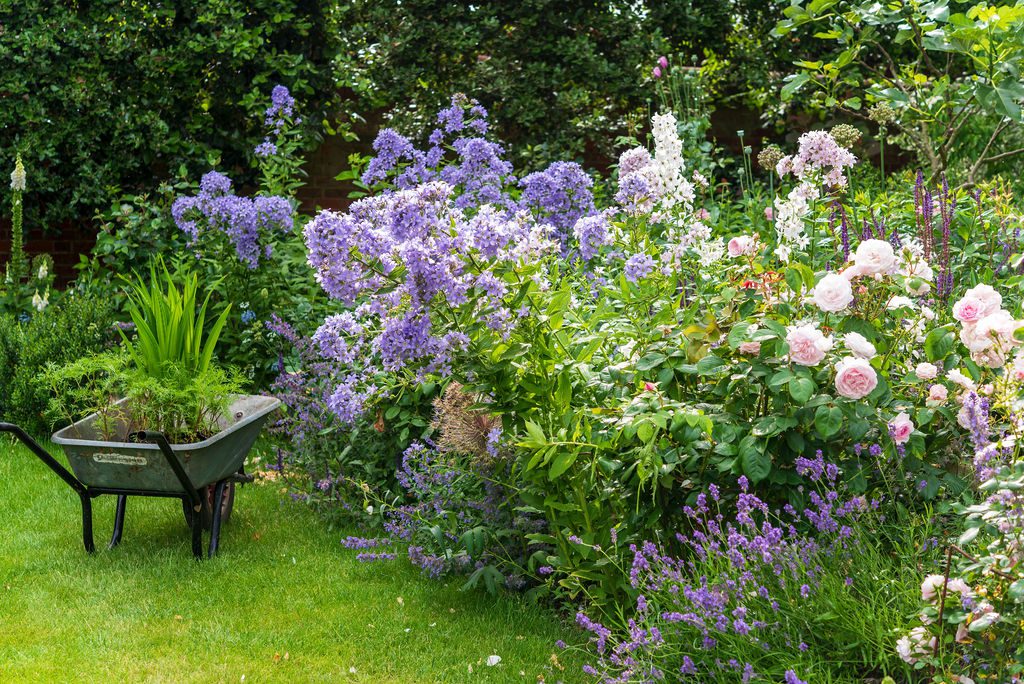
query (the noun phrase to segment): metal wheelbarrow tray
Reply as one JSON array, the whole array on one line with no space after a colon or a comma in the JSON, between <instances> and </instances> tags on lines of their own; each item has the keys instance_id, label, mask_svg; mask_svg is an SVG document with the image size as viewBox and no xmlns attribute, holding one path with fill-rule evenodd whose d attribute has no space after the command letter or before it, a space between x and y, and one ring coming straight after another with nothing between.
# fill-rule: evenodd
<instances>
[{"instance_id":1,"label":"metal wheelbarrow tray","mask_svg":"<svg viewBox=\"0 0 1024 684\"><path fill-rule=\"evenodd\" d=\"M202 531L205 526L210 528L209 557L217 553L221 523L230 514L235 483L253 481L244 471L245 459L270 415L281 404L276 398L253 395L239 395L234 397L225 417L220 420L221 430L203 442L171 445L160 432L136 432L139 442L105 442L97 425L99 414L93 414L55 433L51 440L63 447L73 473L69 472L21 428L10 423L0 423L0 433L9 432L19 439L80 496L83 515L83 540L87 552L94 552L91 499L108 493L118 497L110 549L121 542L127 496L169 497L182 500L186 518L192 530L192 552L197 559L203 558Z\"/></svg>"}]
</instances>

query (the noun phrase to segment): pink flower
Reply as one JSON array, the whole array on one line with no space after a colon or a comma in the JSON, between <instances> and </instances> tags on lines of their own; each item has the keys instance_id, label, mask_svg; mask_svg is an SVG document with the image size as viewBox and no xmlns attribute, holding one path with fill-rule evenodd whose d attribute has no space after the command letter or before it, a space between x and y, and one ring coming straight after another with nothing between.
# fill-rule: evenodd
<instances>
[{"instance_id":1,"label":"pink flower","mask_svg":"<svg viewBox=\"0 0 1024 684\"><path fill-rule=\"evenodd\" d=\"M937 597L941 595L943 585L947 583L944 576L940 574L933 574L926 577L921 586L921 600L925 602L933 602Z\"/></svg>"},{"instance_id":2,"label":"pink flower","mask_svg":"<svg viewBox=\"0 0 1024 684\"><path fill-rule=\"evenodd\" d=\"M924 627L915 627L910 633L897 641L896 650L901 659L910 664L916 663L920 658L932 655L937 643L937 638L930 635Z\"/></svg>"},{"instance_id":3,"label":"pink flower","mask_svg":"<svg viewBox=\"0 0 1024 684\"><path fill-rule=\"evenodd\" d=\"M981 284L966 291L964 296L979 300L984 303L985 308L984 315L988 315L997 311L1001 308L1002 300L1001 294L989 285L985 284Z\"/></svg>"},{"instance_id":4,"label":"pink flower","mask_svg":"<svg viewBox=\"0 0 1024 684\"><path fill-rule=\"evenodd\" d=\"M731 257L739 257L753 253L756 240L754 237L746 235L735 237L729 240L727 248L728 252Z\"/></svg>"},{"instance_id":5,"label":"pink flower","mask_svg":"<svg viewBox=\"0 0 1024 684\"><path fill-rule=\"evenodd\" d=\"M1013 336L1016 329L1020 326L1020 322L1014 319L1010 313L1004 310L997 310L978 321L973 330L974 343L986 345L980 349L970 348L974 351L981 351L995 343L1004 349L1010 346L1014 346L1019 344Z\"/></svg>"},{"instance_id":6,"label":"pink flower","mask_svg":"<svg viewBox=\"0 0 1024 684\"><path fill-rule=\"evenodd\" d=\"M774 214L773 213L773 208L770 206L766 206L764 210L764 215L767 221L772 222Z\"/></svg>"},{"instance_id":7,"label":"pink flower","mask_svg":"<svg viewBox=\"0 0 1024 684\"><path fill-rule=\"evenodd\" d=\"M926 403L933 405L940 405L945 403L948 398L948 391L946 387L940 384L932 384L929 389L929 395Z\"/></svg>"},{"instance_id":8,"label":"pink flower","mask_svg":"<svg viewBox=\"0 0 1024 684\"><path fill-rule=\"evenodd\" d=\"M659 66L655 66L652 71L652 74L655 79L660 79L662 75L662 72L660 67Z\"/></svg>"},{"instance_id":9,"label":"pink flower","mask_svg":"<svg viewBox=\"0 0 1024 684\"><path fill-rule=\"evenodd\" d=\"M1014 359L1011 371L1013 378L1018 381L1024 380L1024 357L1018 356Z\"/></svg>"},{"instance_id":10,"label":"pink flower","mask_svg":"<svg viewBox=\"0 0 1024 684\"><path fill-rule=\"evenodd\" d=\"M938 371L937 367L934 364L926 362L921 362L915 368L915 375L920 379L926 381L931 380L937 377Z\"/></svg>"},{"instance_id":11,"label":"pink flower","mask_svg":"<svg viewBox=\"0 0 1024 684\"><path fill-rule=\"evenodd\" d=\"M898 259L891 244L883 240L869 239L861 242L852 258L858 270L860 275L887 275L895 272L899 264Z\"/></svg>"},{"instance_id":12,"label":"pink flower","mask_svg":"<svg viewBox=\"0 0 1024 684\"><path fill-rule=\"evenodd\" d=\"M739 349L740 353L750 355L756 355L760 353L761 343L756 341L754 342L745 342L740 344Z\"/></svg>"},{"instance_id":13,"label":"pink flower","mask_svg":"<svg viewBox=\"0 0 1024 684\"><path fill-rule=\"evenodd\" d=\"M824 312L838 312L847 309L854 299L852 287L849 281L837 273L827 273L818 283L815 287L812 294L813 300L816 306Z\"/></svg>"},{"instance_id":14,"label":"pink flower","mask_svg":"<svg viewBox=\"0 0 1024 684\"><path fill-rule=\"evenodd\" d=\"M792 362L806 366L815 366L823 360L826 352L832 348L833 344L832 339L824 336L813 324L789 327L786 341L790 348L789 357Z\"/></svg>"},{"instance_id":15,"label":"pink flower","mask_svg":"<svg viewBox=\"0 0 1024 684\"><path fill-rule=\"evenodd\" d=\"M953 317L962 323L974 323L978 321L987 314L986 303L977 298L965 296L956 302L953 307L952 312Z\"/></svg>"},{"instance_id":16,"label":"pink flower","mask_svg":"<svg viewBox=\"0 0 1024 684\"><path fill-rule=\"evenodd\" d=\"M835 387L839 395L849 399L858 400L867 396L877 387L878 381L876 370L865 360L858 358L848 357L839 361L836 365Z\"/></svg>"},{"instance_id":17,"label":"pink flower","mask_svg":"<svg viewBox=\"0 0 1024 684\"><path fill-rule=\"evenodd\" d=\"M658 60L658 62L659 66L663 69L667 69L669 65L668 62L667 58L664 56L660 56Z\"/></svg>"},{"instance_id":18,"label":"pink flower","mask_svg":"<svg viewBox=\"0 0 1024 684\"><path fill-rule=\"evenodd\" d=\"M900 412L888 425L890 435L895 443L902 444L908 442L914 429L914 424L905 412Z\"/></svg>"}]
</instances>

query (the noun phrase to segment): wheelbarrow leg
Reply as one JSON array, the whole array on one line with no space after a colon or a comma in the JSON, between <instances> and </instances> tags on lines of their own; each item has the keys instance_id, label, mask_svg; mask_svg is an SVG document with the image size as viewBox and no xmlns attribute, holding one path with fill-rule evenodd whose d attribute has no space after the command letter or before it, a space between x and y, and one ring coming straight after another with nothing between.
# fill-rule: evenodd
<instances>
[{"instance_id":1,"label":"wheelbarrow leg","mask_svg":"<svg viewBox=\"0 0 1024 684\"><path fill-rule=\"evenodd\" d=\"M95 552L95 547L93 537L92 513L91 498L85 493L80 493L82 509L83 533L83 540L86 551L91 554Z\"/></svg>"},{"instance_id":2,"label":"wheelbarrow leg","mask_svg":"<svg viewBox=\"0 0 1024 684\"><path fill-rule=\"evenodd\" d=\"M192 551L196 560L201 560L204 558L202 544L202 529L203 529L201 513L201 507L193 506L193 515L191 528L192 534ZM198 507L200 510L196 510Z\"/></svg>"},{"instance_id":3,"label":"wheelbarrow leg","mask_svg":"<svg viewBox=\"0 0 1024 684\"><path fill-rule=\"evenodd\" d=\"M107 549L113 549L119 544L122 538L126 507L127 495L118 495L117 500L113 533Z\"/></svg>"},{"instance_id":4,"label":"wheelbarrow leg","mask_svg":"<svg viewBox=\"0 0 1024 684\"><path fill-rule=\"evenodd\" d=\"M222 480L217 482L214 489L212 515L211 533L208 556L211 558L217 554L219 542L219 536L222 519L222 510L227 480Z\"/></svg>"}]
</instances>

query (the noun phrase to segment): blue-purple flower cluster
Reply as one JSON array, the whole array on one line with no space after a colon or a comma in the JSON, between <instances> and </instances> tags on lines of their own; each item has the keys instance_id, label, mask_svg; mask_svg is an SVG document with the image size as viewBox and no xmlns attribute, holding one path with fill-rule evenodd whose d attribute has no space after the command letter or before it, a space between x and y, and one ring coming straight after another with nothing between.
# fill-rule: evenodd
<instances>
[{"instance_id":1,"label":"blue-purple flower cluster","mask_svg":"<svg viewBox=\"0 0 1024 684\"><path fill-rule=\"evenodd\" d=\"M461 573L480 568L493 559L493 551L487 544L472 554L461 542L462 531L474 529L517 529L520 536L536 530L536 519L519 515L513 519L504 503L509 494L490 477L480 477L455 455L442 453L421 442L414 442L404 453L396 478L403 493L398 504L388 506L382 511L385 536L377 538L348 537L341 542L346 548L373 552L359 554L358 558L364 562L395 559L394 546L407 544L407 559L428 577L437 578L450 573ZM517 589L524 580L514 572L504 579L507 587ZM512 547L506 541L499 547L503 554L509 553Z\"/></svg>"},{"instance_id":2,"label":"blue-purple flower cluster","mask_svg":"<svg viewBox=\"0 0 1024 684\"><path fill-rule=\"evenodd\" d=\"M213 233L223 234L231 242L239 259L250 269L258 268L260 258L269 258L273 252L270 238L274 232L291 232L294 224L292 204L285 198L274 196L241 197L233 193L231 180L220 172L210 171L202 177L198 195L180 197L172 204L172 215L178 228L189 236L189 244L199 252L202 248L203 240Z\"/></svg>"},{"instance_id":3,"label":"blue-purple flower cluster","mask_svg":"<svg viewBox=\"0 0 1024 684\"><path fill-rule=\"evenodd\" d=\"M792 635L792 612L813 613L813 604L825 565L848 556L859 544L853 525L869 506L862 497L842 498L836 488L840 470L817 453L814 459L800 458L796 464L798 472L822 491L810 490L803 512L788 505L775 511L750 491L746 478L739 477L736 501L728 503L714 484L698 496L694 506L684 506L688 531L675 534L683 554L668 554L652 542L631 546L630 584L638 594L635 612L621 636L581 612L576 623L589 633L600 660L586 670L604 682L650 682L671 679L687 681L753 681L766 675L757 668L767 666L762 659L743 661L734 657L740 653L781 654L784 666L799 662L813 635L800 640ZM785 671L786 682L801 682L794 669Z\"/></svg>"}]
</instances>

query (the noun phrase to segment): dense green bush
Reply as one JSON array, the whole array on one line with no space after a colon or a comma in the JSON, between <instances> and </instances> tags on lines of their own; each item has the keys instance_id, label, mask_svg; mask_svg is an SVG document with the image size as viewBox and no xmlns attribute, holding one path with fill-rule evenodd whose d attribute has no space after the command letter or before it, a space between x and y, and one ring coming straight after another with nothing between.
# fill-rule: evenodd
<instances>
[{"instance_id":1,"label":"dense green bush","mask_svg":"<svg viewBox=\"0 0 1024 684\"><path fill-rule=\"evenodd\" d=\"M71 361L103 348L112 338L113 308L107 299L80 295L72 292L67 294L25 323L11 317L0 317L0 361L5 371L0 377L0 415L4 420L17 423L30 432L45 434L49 427L44 415L50 398L48 390L39 380L40 372L50 363L61 363Z\"/></svg>"},{"instance_id":2,"label":"dense green bush","mask_svg":"<svg viewBox=\"0 0 1024 684\"><path fill-rule=\"evenodd\" d=\"M315 129L336 98L330 64L337 51L337 2L281 0L206 0L199 2L142 3L114 0L81 3L58 3L32 0L0 5L0 89L7 104L0 113L0 158L13 160L15 151L21 151L32 182L33 203L47 220L90 215L95 208L108 206L113 189L149 191L155 179L184 163L204 162L208 156L220 153L229 169L246 160L262 135L259 120L249 116L275 83L285 83L306 98L309 130ZM39 211L26 206L29 226L39 219Z\"/></svg>"},{"instance_id":3,"label":"dense green bush","mask_svg":"<svg viewBox=\"0 0 1024 684\"><path fill-rule=\"evenodd\" d=\"M654 60L661 52L676 51L701 58L713 52L718 62L728 64L734 82L737 78L736 64L754 65L738 54L745 46L727 41L735 21L747 21L746 37L761 36L756 42L772 39L766 24L758 22L763 1L674 0L660 3L609 2L565 4L547 0L474 4L435 2L431 0L357 2L351 44L359 48L351 69L362 76L364 100L389 110L397 127L411 132L429 125L425 117L445 105L451 92L464 92L479 100L491 113L494 126L520 161L533 166L567 156L591 160L610 159L615 137L644 124ZM749 91L722 75L716 83L723 90ZM759 71L766 65L762 57L756 64Z\"/></svg>"}]
</instances>

